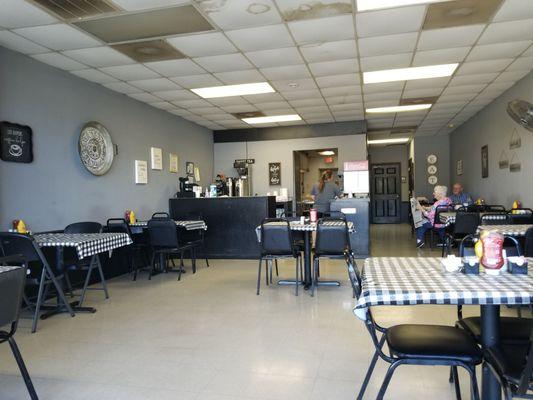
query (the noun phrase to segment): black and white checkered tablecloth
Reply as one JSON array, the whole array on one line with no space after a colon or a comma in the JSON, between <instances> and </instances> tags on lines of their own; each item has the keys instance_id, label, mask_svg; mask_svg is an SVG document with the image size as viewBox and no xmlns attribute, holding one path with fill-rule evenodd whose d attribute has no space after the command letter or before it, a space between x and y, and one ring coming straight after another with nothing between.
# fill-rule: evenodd
<instances>
[{"instance_id":1,"label":"black and white checkered tablecloth","mask_svg":"<svg viewBox=\"0 0 533 400\"><path fill-rule=\"evenodd\" d=\"M533 227L533 225L529 224L519 224L515 225L482 225L478 227L477 232L478 234L482 230L490 230L495 231L501 234L511 236L521 237L525 236L528 229Z\"/></svg>"},{"instance_id":2,"label":"black and white checkered tablecloth","mask_svg":"<svg viewBox=\"0 0 533 400\"><path fill-rule=\"evenodd\" d=\"M299 221L290 221L290 229L294 231L304 231L311 232L317 230L317 223L305 223L303 224ZM337 221L325 221L323 225L334 226L339 226L343 225L343 222ZM261 242L261 226L257 226L255 231L257 236L258 242ZM355 228L353 222L348 221L348 227L349 233L355 233ZM283 222L269 222L268 224L282 225L286 224Z\"/></svg>"},{"instance_id":3,"label":"black and white checkered tablecloth","mask_svg":"<svg viewBox=\"0 0 533 400\"><path fill-rule=\"evenodd\" d=\"M0 274L5 273L9 271L14 270L22 267L18 266L0 266Z\"/></svg>"},{"instance_id":4,"label":"black and white checkered tablecloth","mask_svg":"<svg viewBox=\"0 0 533 400\"><path fill-rule=\"evenodd\" d=\"M176 225L179 227L185 228L187 230L207 230L207 226L205 222L202 220L175 220ZM138 227L143 228L147 227L148 221L139 221L133 224L130 224L131 227Z\"/></svg>"},{"instance_id":5,"label":"black and white checkered tablecloth","mask_svg":"<svg viewBox=\"0 0 533 400\"><path fill-rule=\"evenodd\" d=\"M108 251L131 244L133 240L125 233L103 233L87 234L83 233L79 234L52 233L38 234L34 235L34 239L40 247L75 247L79 259L91 256Z\"/></svg>"},{"instance_id":6,"label":"black and white checkered tablecloth","mask_svg":"<svg viewBox=\"0 0 533 400\"><path fill-rule=\"evenodd\" d=\"M482 273L478 275L467 275L460 273L445 273L440 258L402 257L378 257L365 260L363 271L362 293L354 310L355 315L363 321L366 317L366 309L371 306L386 305L447 304L455 305L464 304L533 304L533 274L530 268L529 275L514 275L504 272L497 276L493 276ZM533 259L528 259L529 265L533 265Z\"/></svg>"},{"instance_id":7,"label":"black and white checkered tablecloth","mask_svg":"<svg viewBox=\"0 0 533 400\"><path fill-rule=\"evenodd\" d=\"M458 214L454 211L450 211L448 212L443 212L439 213L439 218L440 222L446 225L454 224L456 219L456 214ZM508 215L504 214L494 214L496 215L492 215L485 217L485 219L496 220L506 220ZM480 219L484 214L488 214L486 213L479 213Z\"/></svg>"}]
</instances>

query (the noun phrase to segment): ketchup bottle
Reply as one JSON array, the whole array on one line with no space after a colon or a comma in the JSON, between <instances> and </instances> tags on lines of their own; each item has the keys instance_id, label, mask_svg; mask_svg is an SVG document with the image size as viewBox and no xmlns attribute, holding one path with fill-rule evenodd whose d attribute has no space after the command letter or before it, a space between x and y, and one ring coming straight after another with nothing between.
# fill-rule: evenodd
<instances>
[{"instance_id":1,"label":"ketchup bottle","mask_svg":"<svg viewBox=\"0 0 533 400\"><path fill-rule=\"evenodd\" d=\"M483 248L483 254L481 260L481 264L486 268L486 272L490 274L490 273L497 274L504 264L503 251L504 236L496 232L489 232L486 234L481 236L481 240Z\"/></svg>"}]
</instances>

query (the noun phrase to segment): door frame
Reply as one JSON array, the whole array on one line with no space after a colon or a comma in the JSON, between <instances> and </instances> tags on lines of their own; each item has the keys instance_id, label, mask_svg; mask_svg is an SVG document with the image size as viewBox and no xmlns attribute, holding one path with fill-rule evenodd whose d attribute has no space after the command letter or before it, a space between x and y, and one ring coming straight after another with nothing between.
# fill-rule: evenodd
<instances>
[{"instance_id":1,"label":"door frame","mask_svg":"<svg viewBox=\"0 0 533 400\"><path fill-rule=\"evenodd\" d=\"M374 187L374 180L373 167L381 165L392 165L396 166L399 172L399 191L398 196L399 194L398 201L398 213L399 213L397 222L385 223L379 223L382 224L396 224L401 223L401 206L402 202L401 195L401 179L402 173L401 166L401 162L380 162L378 163L371 163L369 167L370 173L370 215L371 223L374 223L374 218L373 213L374 209L373 205Z\"/></svg>"}]
</instances>

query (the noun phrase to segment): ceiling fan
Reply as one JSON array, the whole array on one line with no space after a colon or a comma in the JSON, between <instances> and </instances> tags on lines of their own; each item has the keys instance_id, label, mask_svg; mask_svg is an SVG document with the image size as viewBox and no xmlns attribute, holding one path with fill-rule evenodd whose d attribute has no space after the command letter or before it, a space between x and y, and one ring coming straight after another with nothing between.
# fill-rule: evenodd
<instances>
[{"instance_id":1,"label":"ceiling fan","mask_svg":"<svg viewBox=\"0 0 533 400\"><path fill-rule=\"evenodd\" d=\"M526 129L533 132L533 105L525 100L517 99L509 102L507 107L507 111L513 120Z\"/></svg>"}]
</instances>

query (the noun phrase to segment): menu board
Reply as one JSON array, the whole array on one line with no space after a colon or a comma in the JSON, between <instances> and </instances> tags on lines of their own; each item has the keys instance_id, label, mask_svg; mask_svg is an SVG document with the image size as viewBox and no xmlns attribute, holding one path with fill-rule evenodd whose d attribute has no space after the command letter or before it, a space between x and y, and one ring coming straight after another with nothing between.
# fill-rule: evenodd
<instances>
[{"instance_id":1,"label":"menu board","mask_svg":"<svg viewBox=\"0 0 533 400\"><path fill-rule=\"evenodd\" d=\"M281 164L280 162L277 162L273 163L269 163L269 184L270 186L274 186L281 185Z\"/></svg>"},{"instance_id":2,"label":"menu board","mask_svg":"<svg viewBox=\"0 0 533 400\"><path fill-rule=\"evenodd\" d=\"M32 140L32 131L30 127L6 122L0 122L0 158L5 161L26 163L30 163L33 161Z\"/></svg>"}]
</instances>

